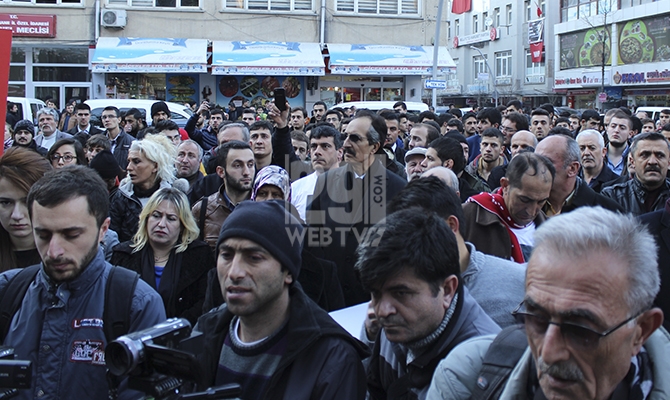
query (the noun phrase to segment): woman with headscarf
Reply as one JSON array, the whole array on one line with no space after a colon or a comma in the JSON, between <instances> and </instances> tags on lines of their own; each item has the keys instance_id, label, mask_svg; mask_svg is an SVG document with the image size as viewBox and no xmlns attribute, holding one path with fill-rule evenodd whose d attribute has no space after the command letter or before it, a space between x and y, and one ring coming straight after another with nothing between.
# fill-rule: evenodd
<instances>
[{"instance_id":1,"label":"woman with headscarf","mask_svg":"<svg viewBox=\"0 0 670 400\"><path fill-rule=\"evenodd\" d=\"M252 202L253 201L282 200L290 203L290 193L291 189L289 176L286 170L280 167L274 165L270 165L261 169L257 174L255 179L251 197Z\"/></svg>"}]
</instances>

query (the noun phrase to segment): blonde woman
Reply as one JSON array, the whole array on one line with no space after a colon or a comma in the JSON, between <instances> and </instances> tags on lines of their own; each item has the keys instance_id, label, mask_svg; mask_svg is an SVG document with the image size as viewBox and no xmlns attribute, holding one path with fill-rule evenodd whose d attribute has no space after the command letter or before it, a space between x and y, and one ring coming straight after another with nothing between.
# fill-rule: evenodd
<instances>
[{"instance_id":1,"label":"blonde woman","mask_svg":"<svg viewBox=\"0 0 670 400\"><path fill-rule=\"evenodd\" d=\"M132 240L122 243L115 247L111 261L112 265L119 265L135 271L150 285L159 292L165 305L167 317L187 318L193 324L201 314L207 283L207 272L215 266L214 257L208 245L203 241L197 240L199 230L190 210L188 201L184 193L175 188L161 188L153 194L141 212L139 218L139 228Z\"/></svg>"}]
</instances>

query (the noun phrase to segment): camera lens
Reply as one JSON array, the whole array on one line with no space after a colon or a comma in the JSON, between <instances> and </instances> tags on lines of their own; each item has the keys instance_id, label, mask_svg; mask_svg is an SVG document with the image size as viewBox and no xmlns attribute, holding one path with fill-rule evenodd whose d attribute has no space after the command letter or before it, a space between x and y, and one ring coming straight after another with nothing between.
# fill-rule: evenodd
<instances>
[{"instance_id":1,"label":"camera lens","mask_svg":"<svg viewBox=\"0 0 670 400\"><path fill-rule=\"evenodd\" d=\"M142 362L144 357L144 347L141 341L136 341L123 336L108 344L105 354L106 364L111 373L117 376L125 375L131 372L136 368L138 364Z\"/></svg>"}]
</instances>

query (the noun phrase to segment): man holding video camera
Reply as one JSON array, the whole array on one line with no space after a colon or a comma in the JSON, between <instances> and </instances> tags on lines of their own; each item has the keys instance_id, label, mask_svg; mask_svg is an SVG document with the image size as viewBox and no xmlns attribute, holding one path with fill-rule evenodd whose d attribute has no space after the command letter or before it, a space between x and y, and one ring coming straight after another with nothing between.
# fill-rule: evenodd
<instances>
[{"instance_id":1,"label":"man holding video camera","mask_svg":"<svg viewBox=\"0 0 670 400\"><path fill-rule=\"evenodd\" d=\"M13 348L17 360L32 361L32 381L29 389L20 390L17 399L104 399L108 397L109 386L107 381L104 350L113 338L131 331L142 330L166 319L161 297L145 282L108 264L99 245L109 227L109 202L106 185L93 169L82 166L71 166L48 172L32 186L28 195L17 207L26 207L30 214L35 244L43 262L39 265L8 271L0 275L0 310L4 339L1 345ZM137 285L123 295L123 285L109 283L127 283L118 276L124 276ZM138 394L124 390L119 392L119 398L137 398ZM125 321L107 317L108 313L125 316ZM12 294L17 286L25 288L25 294ZM13 305L7 308L6 300Z\"/></svg>"},{"instance_id":2,"label":"man holding video camera","mask_svg":"<svg viewBox=\"0 0 670 400\"><path fill-rule=\"evenodd\" d=\"M361 360L368 355L363 345L351 336L306 296L297 280L301 264L301 241L304 237L302 225L277 201L255 202L246 201L238 205L224 223L217 244L217 271L225 304L200 318L194 330L203 332L205 347L200 359L205 376L202 383L205 387L237 383L242 387L240 398L343 399L364 399L366 389L366 377Z\"/></svg>"}]
</instances>

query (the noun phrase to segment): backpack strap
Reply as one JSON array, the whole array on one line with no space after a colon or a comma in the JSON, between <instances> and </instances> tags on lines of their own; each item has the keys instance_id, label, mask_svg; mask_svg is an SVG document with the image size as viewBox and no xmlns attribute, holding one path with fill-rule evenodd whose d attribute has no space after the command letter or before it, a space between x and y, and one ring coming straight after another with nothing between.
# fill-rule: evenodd
<instances>
[{"instance_id":1,"label":"backpack strap","mask_svg":"<svg viewBox=\"0 0 670 400\"><path fill-rule=\"evenodd\" d=\"M513 325L504 329L499 333L491 344L484 357L481 369L478 375L476 383L470 400L498 399L512 371L528 347L528 343L525 331L523 325Z\"/></svg>"},{"instance_id":2,"label":"backpack strap","mask_svg":"<svg viewBox=\"0 0 670 400\"><path fill-rule=\"evenodd\" d=\"M111 268L106 284L103 317L103 329L108 343L123 335L128 334L130 327L130 318L132 302L139 277L138 273L123 267L115 266Z\"/></svg>"},{"instance_id":3,"label":"backpack strap","mask_svg":"<svg viewBox=\"0 0 670 400\"><path fill-rule=\"evenodd\" d=\"M20 307L24 297L30 285L35 278L41 267L40 263L23 269L8 282L6 289L0 300L0 343L3 343L8 332L14 315Z\"/></svg>"},{"instance_id":4,"label":"backpack strap","mask_svg":"<svg viewBox=\"0 0 670 400\"><path fill-rule=\"evenodd\" d=\"M202 199L200 213L199 218L199 222L198 226L200 230L199 235L199 240L204 240L204 232L206 216L206 212L208 201L208 197L204 196Z\"/></svg>"}]
</instances>

